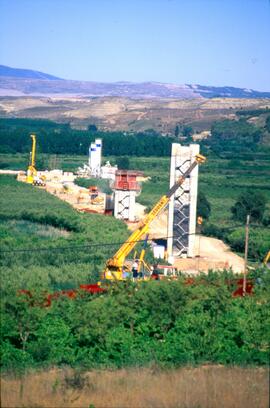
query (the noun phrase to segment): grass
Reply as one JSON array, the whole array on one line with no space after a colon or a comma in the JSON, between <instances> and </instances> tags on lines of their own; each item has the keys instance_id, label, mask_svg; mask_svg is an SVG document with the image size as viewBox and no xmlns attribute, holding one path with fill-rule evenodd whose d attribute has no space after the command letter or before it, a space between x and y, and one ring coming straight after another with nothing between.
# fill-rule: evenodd
<instances>
[{"instance_id":1,"label":"grass","mask_svg":"<svg viewBox=\"0 0 270 408\"><path fill-rule=\"evenodd\" d=\"M2 406L6 408L20 407L59 408L64 406L68 408L117 408L121 407L138 408L214 408L218 407L223 408L233 407L242 408L268 408L269 384L268 379L270 371L266 368L249 368L214 366L202 366L197 368L189 367L174 370L162 371L154 368L136 369L124 369L116 371L105 371L75 372L69 369L55 369L27 374L21 378L3 377L1 390Z\"/></svg>"},{"instance_id":2,"label":"grass","mask_svg":"<svg viewBox=\"0 0 270 408\"><path fill-rule=\"evenodd\" d=\"M79 214L71 206L42 190L18 181L12 176L0 176L1 195L0 200L0 215L1 223L0 227L1 251L8 251L0 253L0 261L2 268L2 272L5 277L3 285L12 285L16 288L21 288L27 285L36 286L42 283L50 287L61 286L75 286L81 283L89 283L98 279L99 273L103 270L106 259L112 255L128 234L125 224L112 217L106 217L96 214ZM106 246L97 248L92 244L99 243L115 243L115 246Z\"/></svg>"}]
</instances>

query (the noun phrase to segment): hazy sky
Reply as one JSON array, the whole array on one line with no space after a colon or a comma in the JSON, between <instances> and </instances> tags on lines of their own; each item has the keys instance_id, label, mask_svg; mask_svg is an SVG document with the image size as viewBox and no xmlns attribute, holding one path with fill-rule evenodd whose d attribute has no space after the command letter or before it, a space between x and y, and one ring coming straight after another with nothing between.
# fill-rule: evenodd
<instances>
[{"instance_id":1,"label":"hazy sky","mask_svg":"<svg viewBox=\"0 0 270 408\"><path fill-rule=\"evenodd\" d=\"M43 71L63 78L72 79L110 82L115 81L151 81L180 83L193 83L218 86L227 85L270 91L270 0L264 0L25 0L0 0L0 64L21 68L28 68Z\"/></svg>"}]
</instances>

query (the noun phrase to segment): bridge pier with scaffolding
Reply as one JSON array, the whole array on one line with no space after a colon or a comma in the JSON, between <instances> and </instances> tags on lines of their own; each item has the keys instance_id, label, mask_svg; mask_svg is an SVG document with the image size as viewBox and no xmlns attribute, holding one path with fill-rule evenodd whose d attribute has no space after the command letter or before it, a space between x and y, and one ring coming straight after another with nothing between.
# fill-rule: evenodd
<instances>
[{"instance_id":1,"label":"bridge pier with scaffolding","mask_svg":"<svg viewBox=\"0 0 270 408\"><path fill-rule=\"evenodd\" d=\"M135 200L137 195L140 190L140 186L137 181L137 177L139 173L135 171L125 170L117 170L115 180L113 187L114 193L114 216L119 219L132 222L136 221L135 214Z\"/></svg>"},{"instance_id":2,"label":"bridge pier with scaffolding","mask_svg":"<svg viewBox=\"0 0 270 408\"><path fill-rule=\"evenodd\" d=\"M195 243L196 221L197 196L198 182L198 168L197 166L177 190L170 200L168 214L168 237L167 246L168 260L183 257L195 257ZM181 177L194 160L196 155L199 154L199 144L192 144L188 146L182 146L177 143L172 143L170 178L170 187Z\"/></svg>"}]
</instances>

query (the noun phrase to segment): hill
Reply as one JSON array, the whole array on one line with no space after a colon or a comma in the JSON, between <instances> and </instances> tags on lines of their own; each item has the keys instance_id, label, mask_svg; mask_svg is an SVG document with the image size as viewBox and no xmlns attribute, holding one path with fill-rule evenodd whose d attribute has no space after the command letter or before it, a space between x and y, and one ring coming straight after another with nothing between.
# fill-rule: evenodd
<instances>
[{"instance_id":1,"label":"hill","mask_svg":"<svg viewBox=\"0 0 270 408\"><path fill-rule=\"evenodd\" d=\"M207 98L219 97L234 98L270 98L270 92L261 92L250 89L237 88L228 86L214 87L195 84L177 84L154 82L145 82L141 83L129 82L122 82L108 83L89 81L65 80L42 72L23 69L12 68L0 65L0 95L10 96L17 95L49 95L90 96L108 96L134 98L178 98L182 99Z\"/></svg>"},{"instance_id":2,"label":"hill","mask_svg":"<svg viewBox=\"0 0 270 408\"><path fill-rule=\"evenodd\" d=\"M52 80L59 80L60 78L38 71L36 71L28 69L22 69L14 68L2 65L0 65L0 77L18 78L31 79Z\"/></svg>"},{"instance_id":3,"label":"hill","mask_svg":"<svg viewBox=\"0 0 270 408\"><path fill-rule=\"evenodd\" d=\"M181 128L191 126L196 133L205 130L210 130L213 122L222 119L237 119L237 112L243 113L247 110L251 113L261 111L265 113L259 116L263 122L259 125L264 126L266 111L266 108L270 107L270 99L217 98L173 99L144 98L139 99L112 97L65 97L57 96L51 97L24 96L16 97L0 97L0 118L29 118L48 119L62 123L69 123L72 128L87 129L89 125L94 124L101 130L108 131L125 131L138 132L152 129L163 135L169 134L174 136L176 127ZM47 81L53 85L56 81Z\"/></svg>"}]
</instances>

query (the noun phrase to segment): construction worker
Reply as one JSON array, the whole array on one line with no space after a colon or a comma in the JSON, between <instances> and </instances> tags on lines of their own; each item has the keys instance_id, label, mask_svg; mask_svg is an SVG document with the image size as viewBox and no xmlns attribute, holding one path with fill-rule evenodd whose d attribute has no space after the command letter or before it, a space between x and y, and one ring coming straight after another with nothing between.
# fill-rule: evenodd
<instances>
[{"instance_id":1,"label":"construction worker","mask_svg":"<svg viewBox=\"0 0 270 408\"><path fill-rule=\"evenodd\" d=\"M153 270L151 267L151 279L155 280L159 280L158 266L156 263L153 267Z\"/></svg>"},{"instance_id":2,"label":"construction worker","mask_svg":"<svg viewBox=\"0 0 270 408\"><path fill-rule=\"evenodd\" d=\"M139 266L138 261L139 260L135 259L132 265L132 270L133 280L136 280L138 277L138 268Z\"/></svg>"}]
</instances>

